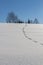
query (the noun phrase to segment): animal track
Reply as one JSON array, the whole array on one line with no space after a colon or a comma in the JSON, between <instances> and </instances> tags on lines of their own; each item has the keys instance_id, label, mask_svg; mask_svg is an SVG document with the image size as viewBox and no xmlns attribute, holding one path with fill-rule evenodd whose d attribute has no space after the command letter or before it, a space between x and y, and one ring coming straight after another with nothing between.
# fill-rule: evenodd
<instances>
[{"instance_id":1,"label":"animal track","mask_svg":"<svg viewBox=\"0 0 43 65\"><path fill-rule=\"evenodd\" d=\"M27 35L25 29L27 26L27 24L25 24L25 25L22 29L23 33L25 37L26 38L30 40L35 43L39 43L39 41L33 39ZM40 43L40 45L43 45L43 43Z\"/></svg>"}]
</instances>

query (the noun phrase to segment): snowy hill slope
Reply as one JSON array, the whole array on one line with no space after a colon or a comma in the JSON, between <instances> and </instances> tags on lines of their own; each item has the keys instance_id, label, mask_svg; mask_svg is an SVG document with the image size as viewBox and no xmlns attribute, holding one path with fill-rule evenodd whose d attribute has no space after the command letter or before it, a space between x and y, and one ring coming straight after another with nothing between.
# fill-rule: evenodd
<instances>
[{"instance_id":1,"label":"snowy hill slope","mask_svg":"<svg viewBox=\"0 0 43 65\"><path fill-rule=\"evenodd\" d=\"M0 53L4 53L7 54L5 53L11 54L9 53L14 54L29 54L27 53L32 54L30 53L37 54L43 54L43 50L42 52L43 48L43 45L40 45L40 43L43 43L43 25L38 24L40 25L31 25L31 24L26 26L26 28L25 25L26 24L0 24L0 50L1 52ZM25 31L28 36L29 38L30 36L33 40L37 40L39 42L36 43L31 40L30 40L26 38L25 37L23 33L23 28L25 27ZM7 51L6 52L6 50L7 50ZM37 52L36 53L36 51L37 51Z\"/></svg>"},{"instance_id":2,"label":"snowy hill slope","mask_svg":"<svg viewBox=\"0 0 43 65\"><path fill-rule=\"evenodd\" d=\"M31 61L32 60L33 63L36 59L38 62L40 62L41 65L43 64L43 63L41 64L41 62L43 62L43 25L37 24L37 25L34 24L35 25L31 24L29 25L28 23L25 27L25 24L0 24L0 56L2 54L2 55L23 55L23 56L32 57ZM23 28L24 28L25 32L28 37L31 38L32 40L29 40L28 38L25 37L24 33L23 33ZM35 41L38 41L38 42L35 42ZM36 40L34 41L34 40ZM32 59L34 59L32 60ZM39 59L40 59L40 60ZM33 61L34 60L34 61Z\"/></svg>"}]
</instances>

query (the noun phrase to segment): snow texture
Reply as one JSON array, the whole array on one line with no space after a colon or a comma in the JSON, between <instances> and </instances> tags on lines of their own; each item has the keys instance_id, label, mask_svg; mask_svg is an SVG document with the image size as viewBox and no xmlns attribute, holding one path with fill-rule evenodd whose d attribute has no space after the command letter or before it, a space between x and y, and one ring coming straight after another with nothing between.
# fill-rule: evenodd
<instances>
[{"instance_id":1,"label":"snow texture","mask_svg":"<svg viewBox=\"0 0 43 65\"><path fill-rule=\"evenodd\" d=\"M39 24L25 24L27 25L23 24L9 24L5 23L7 24L0 24L0 65L43 65L43 25ZM24 33L25 33L28 38L25 37Z\"/></svg>"}]
</instances>

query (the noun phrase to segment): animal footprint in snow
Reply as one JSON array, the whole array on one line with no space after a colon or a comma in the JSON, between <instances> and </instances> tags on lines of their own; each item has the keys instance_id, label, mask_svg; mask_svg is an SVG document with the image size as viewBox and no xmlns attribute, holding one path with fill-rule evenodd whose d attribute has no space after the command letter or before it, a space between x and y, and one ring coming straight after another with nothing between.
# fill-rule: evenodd
<instances>
[{"instance_id":1,"label":"animal footprint in snow","mask_svg":"<svg viewBox=\"0 0 43 65\"><path fill-rule=\"evenodd\" d=\"M23 33L26 38L33 41L33 42L37 43L40 42L38 43L43 43L43 26L42 26L38 24L26 24L23 28Z\"/></svg>"}]
</instances>

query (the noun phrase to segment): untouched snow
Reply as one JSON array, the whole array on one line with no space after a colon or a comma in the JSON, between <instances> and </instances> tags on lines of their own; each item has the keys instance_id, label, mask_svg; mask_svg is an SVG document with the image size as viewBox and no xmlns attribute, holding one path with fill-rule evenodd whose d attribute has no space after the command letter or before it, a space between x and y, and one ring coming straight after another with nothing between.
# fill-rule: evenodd
<instances>
[{"instance_id":1,"label":"untouched snow","mask_svg":"<svg viewBox=\"0 0 43 65\"><path fill-rule=\"evenodd\" d=\"M0 65L43 65L43 25L39 24L35 25L37 24L29 24L31 25L27 24L26 28L25 25L26 24L0 24ZM32 38L32 40L27 39L24 35L23 32L23 28L24 28L27 36ZM37 43L33 42L35 41L33 40L38 41Z\"/></svg>"}]
</instances>

